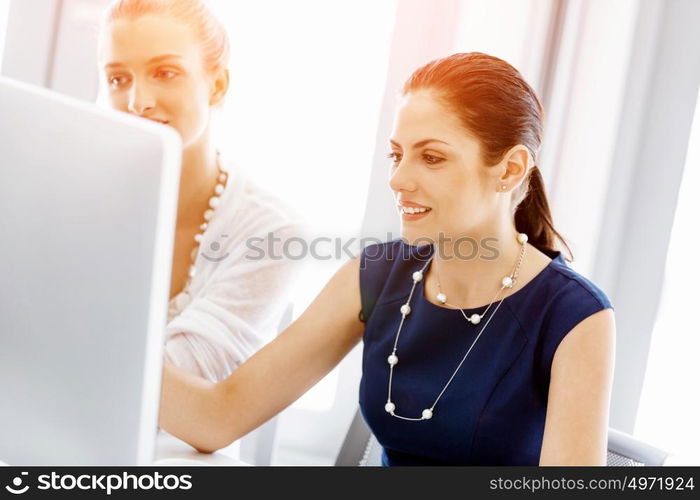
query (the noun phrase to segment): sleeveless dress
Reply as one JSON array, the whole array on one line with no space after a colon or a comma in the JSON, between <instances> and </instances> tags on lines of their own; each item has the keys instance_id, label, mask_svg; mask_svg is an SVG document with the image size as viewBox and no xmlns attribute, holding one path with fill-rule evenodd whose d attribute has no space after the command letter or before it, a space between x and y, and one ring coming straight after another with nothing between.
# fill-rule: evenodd
<instances>
[{"instance_id":1,"label":"sleeveless dress","mask_svg":"<svg viewBox=\"0 0 700 500\"><path fill-rule=\"evenodd\" d=\"M359 391L360 410L367 424L383 448L382 465L509 465L538 466L542 444L552 361L557 347L567 333L585 318L613 305L601 289L566 265L561 252L548 253L553 260L521 289L505 298L436 406L431 420L407 421L396 418L385 411L389 382L389 365L386 358L391 354L401 318L400 306L406 302L413 284L412 273L422 268L433 253L433 245L411 246L400 240L368 246L361 253L360 280L362 303L361 320L365 321L362 374ZM416 286L397 346L398 363L394 368L391 399L398 415L420 418L423 410L430 407L495 309L497 301L478 325L469 324L458 310L438 306L426 300L421 280ZM467 315L484 312L485 306L464 310Z\"/></svg>"}]
</instances>

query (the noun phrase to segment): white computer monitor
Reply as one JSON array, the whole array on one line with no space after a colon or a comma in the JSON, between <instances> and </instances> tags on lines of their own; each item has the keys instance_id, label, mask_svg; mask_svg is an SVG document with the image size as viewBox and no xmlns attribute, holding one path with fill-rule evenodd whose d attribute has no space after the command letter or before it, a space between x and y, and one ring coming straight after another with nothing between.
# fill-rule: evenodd
<instances>
[{"instance_id":1,"label":"white computer monitor","mask_svg":"<svg viewBox=\"0 0 700 500\"><path fill-rule=\"evenodd\" d=\"M180 171L181 145L179 135L169 127L52 93L43 89L0 77L0 461L13 465L125 465L153 463L162 365L163 333L166 319Z\"/></svg>"}]
</instances>

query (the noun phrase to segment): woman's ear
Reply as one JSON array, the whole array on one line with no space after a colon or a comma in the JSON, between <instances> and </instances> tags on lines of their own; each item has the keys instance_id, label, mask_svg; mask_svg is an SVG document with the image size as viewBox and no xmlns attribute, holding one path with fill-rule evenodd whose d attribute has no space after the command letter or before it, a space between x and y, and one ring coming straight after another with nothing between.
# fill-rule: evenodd
<instances>
[{"instance_id":1,"label":"woman's ear","mask_svg":"<svg viewBox=\"0 0 700 500\"><path fill-rule=\"evenodd\" d=\"M530 159L529 151L524 145L518 145L513 147L507 152L502 161L505 165L504 174L499 178L500 188L504 185L508 191L516 187L523 179L527 173Z\"/></svg>"},{"instance_id":2,"label":"woman's ear","mask_svg":"<svg viewBox=\"0 0 700 500\"><path fill-rule=\"evenodd\" d=\"M209 105L215 106L222 102L229 88L229 70L224 68L218 71L213 81Z\"/></svg>"}]
</instances>

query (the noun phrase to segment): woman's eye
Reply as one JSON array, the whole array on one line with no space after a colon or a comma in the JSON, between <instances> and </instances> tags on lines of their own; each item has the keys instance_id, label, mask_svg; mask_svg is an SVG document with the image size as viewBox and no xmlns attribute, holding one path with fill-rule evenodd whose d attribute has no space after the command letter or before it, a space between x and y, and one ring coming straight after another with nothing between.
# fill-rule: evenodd
<instances>
[{"instance_id":1,"label":"woman's eye","mask_svg":"<svg viewBox=\"0 0 700 500\"><path fill-rule=\"evenodd\" d=\"M170 70L161 70L156 73L157 78L168 79L174 78L178 74L174 71Z\"/></svg>"},{"instance_id":2,"label":"woman's eye","mask_svg":"<svg viewBox=\"0 0 700 500\"><path fill-rule=\"evenodd\" d=\"M428 154L424 154L423 157L426 163L430 165L434 165L443 161L445 159Z\"/></svg>"},{"instance_id":3,"label":"woman's eye","mask_svg":"<svg viewBox=\"0 0 700 500\"><path fill-rule=\"evenodd\" d=\"M117 87L123 85L126 81L126 77L122 76L110 76L112 77L108 77L108 83L113 87Z\"/></svg>"},{"instance_id":4,"label":"woman's eye","mask_svg":"<svg viewBox=\"0 0 700 500\"><path fill-rule=\"evenodd\" d=\"M400 153L392 152L387 155L388 159L392 159L394 164L400 162L401 158L401 154Z\"/></svg>"}]
</instances>

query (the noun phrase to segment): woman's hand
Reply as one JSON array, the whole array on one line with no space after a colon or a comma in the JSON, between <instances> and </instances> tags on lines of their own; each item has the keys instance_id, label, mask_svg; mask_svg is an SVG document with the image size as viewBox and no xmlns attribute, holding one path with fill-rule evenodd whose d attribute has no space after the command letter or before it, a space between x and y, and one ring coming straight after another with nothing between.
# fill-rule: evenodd
<instances>
[{"instance_id":1,"label":"woman's hand","mask_svg":"<svg viewBox=\"0 0 700 500\"><path fill-rule=\"evenodd\" d=\"M346 263L338 270L303 314L279 335L240 366L227 378L216 384L181 370L167 363L164 367L161 399L160 426L171 434L190 444L201 452L211 452L224 447L261 425L292 403L337 365L342 359L362 338L364 324L357 318L361 307L359 280L359 257Z\"/></svg>"}]
</instances>

